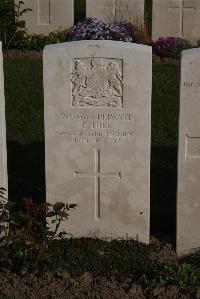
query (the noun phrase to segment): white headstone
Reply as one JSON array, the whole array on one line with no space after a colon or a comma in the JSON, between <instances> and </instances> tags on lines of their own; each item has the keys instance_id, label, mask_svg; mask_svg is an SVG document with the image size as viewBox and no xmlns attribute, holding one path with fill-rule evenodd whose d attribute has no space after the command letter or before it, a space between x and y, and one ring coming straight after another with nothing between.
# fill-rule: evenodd
<instances>
[{"instance_id":1,"label":"white headstone","mask_svg":"<svg viewBox=\"0 0 200 299\"><path fill-rule=\"evenodd\" d=\"M106 22L129 22L134 23L139 22L139 23L144 21L144 0L86 0L86 14L87 18L90 18L95 17L102 20Z\"/></svg>"},{"instance_id":2,"label":"white headstone","mask_svg":"<svg viewBox=\"0 0 200 299\"><path fill-rule=\"evenodd\" d=\"M74 0L24 0L23 8L27 9L28 8L33 10L29 11L22 15L21 20L25 21L25 25L29 32L34 33L43 34L47 34L60 28L70 28L74 23Z\"/></svg>"},{"instance_id":3,"label":"white headstone","mask_svg":"<svg viewBox=\"0 0 200 299\"><path fill-rule=\"evenodd\" d=\"M4 86L3 67L3 61L2 48L2 44L0 41L0 187L7 189L7 160L6 141L6 132L5 113L5 105Z\"/></svg>"},{"instance_id":4,"label":"white headstone","mask_svg":"<svg viewBox=\"0 0 200 299\"><path fill-rule=\"evenodd\" d=\"M193 41L200 39L200 25L199 27L200 19L200 1L198 0L153 0L153 5L152 28L152 39L155 40L161 37L169 37L167 36L184 38Z\"/></svg>"},{"instance_id":5,"label":"white headstone","mask_svg":"<svg viewBox=\"0 0 200 299\"><path fill-rule=\"evenodd\" d=\"M104 41L80 41L45 47L44 55L44 82L45 106L46 175L47 201L53 203L60 201L77 204L76 210L70 213L70 218L64 229L75 237L128 238L134 238L147 243L149 242L149 226L150 202L149 198L150 160L151 108L151 96L152 58L151 47L122 42Z\"/></svg>"},{"instance_id":6,"label":"white headstone","mask_svg":"<svg viewBox=\"0 0 200 299\"><path fill-rule=\"evenodd\" d=\"M182 59L181 82L180 109L179 145L178 172L178 192L177 215L177 251L179 255L183 255L200 246L200 49L191 49L183 52Z\"/></svg>"}]
</instances>

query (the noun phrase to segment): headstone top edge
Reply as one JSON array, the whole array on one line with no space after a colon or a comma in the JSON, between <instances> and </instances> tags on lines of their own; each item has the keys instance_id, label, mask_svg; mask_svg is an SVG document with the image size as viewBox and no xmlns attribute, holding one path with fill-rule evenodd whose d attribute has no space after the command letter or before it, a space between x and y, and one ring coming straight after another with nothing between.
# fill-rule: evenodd
<instances>
[{"instance_id":1,"label":"headstone top edge","mask_svg":"<svg viewBox=\"0 0 200 299\"><path fill-rule=\"evenodd\" d=\"M200 47L198 48L194 48L182 51L182 57L191 55L200 53Z\"/></svg>"},{"instance_id":2,"label":"headstone top edge","mask_svg":"<svg viewBox=\"0 0 200 299\"><path fill-rule=\"evenodd\" d=\"M127 42L118 41L108 40L82 40L80 41L76 41L61 43L50 45L45 46L44 51L44 52L55 51L59 49L67 48L71 48L76 46L79 47L82 45L89 46L103 46L110 47L108 46L123 48L136 50L140 50L148 53L152 53L152 47L150 46L139 44Z\"/></svg>"}]
</instances>

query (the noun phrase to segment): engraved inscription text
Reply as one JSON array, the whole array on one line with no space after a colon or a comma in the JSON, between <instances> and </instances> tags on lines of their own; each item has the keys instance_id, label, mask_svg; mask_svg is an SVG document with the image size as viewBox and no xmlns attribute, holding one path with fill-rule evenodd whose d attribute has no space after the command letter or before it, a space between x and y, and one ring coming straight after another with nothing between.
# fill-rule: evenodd
<instances>
[{"instance_id":1,"label":"engraved inscription text","mask_svg":"<svg viewBox=\"0 0 200 299\"><path fill-rule=\"evenodd\" d=\"M61 113L61 119L65 121L58 131L59 136L65 137L71 142L88 144L95 143L107 143L118 144L124 142L133 142L134 137L135 133L134 127L135 117L134 113L108 113L88 112L90 113L82 112L65 112Z\"/></svg>"}]
</instances>

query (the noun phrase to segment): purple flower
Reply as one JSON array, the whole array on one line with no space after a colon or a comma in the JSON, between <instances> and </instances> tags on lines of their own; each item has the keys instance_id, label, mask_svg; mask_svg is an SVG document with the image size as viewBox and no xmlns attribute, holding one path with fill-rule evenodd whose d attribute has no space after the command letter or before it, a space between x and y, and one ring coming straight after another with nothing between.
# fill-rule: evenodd
<instances>
[{"instance_id":1,"label":"purple flower","mask_svg":"<svg viewBox=\"0 0 200 299\"><path fill-rule=\"evenodd\" d=\"M192 47L189 41L186 40L181 38L173 37L168 37L164 38L160 37L157 41L153 42L152 41L152 46L154 54L155 54L162 58L166 57L173 58L179 58L181 54L182 51L188 49Z\"/></svg>"},{"instance_id":2,"label":"purple flower","mask_svg":"<svg viewBox=\"0 0 200 299\"><path fill-rule=\"evenodd\" d=\"M106 23L102 21L95 18L90 18L83 22L81 22L72 27L69 31L67 35L68 40L72 41L83 40L115 40L129 42L133 42L133 39L129 31L126 26L120 23Z\"/></svg>"}]
</instances>

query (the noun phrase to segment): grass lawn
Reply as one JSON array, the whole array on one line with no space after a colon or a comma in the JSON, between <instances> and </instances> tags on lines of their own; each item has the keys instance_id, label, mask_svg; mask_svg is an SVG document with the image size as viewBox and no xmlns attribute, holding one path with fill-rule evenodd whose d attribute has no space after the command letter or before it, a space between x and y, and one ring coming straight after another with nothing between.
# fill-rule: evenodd
<instances>
[{"instance_id":1,"label":"grass lawn","mask_svg":"<svg viewBox=\"0 0 200 299\"><path fill-rule=\"evenodd\" d=\"M20 57L16 58L7 58L4 60L5 82L6 104L8 159L9 185L10 198L21 198L28 195L39 201L44 199L45 195L44 150L43 95L42 76L42 62L41 58ZM152 110L152 152L151 175L151 223L152 231L160 232L165 231L171 232L175 230L176 196L176 169L177 149L178 115L179 89L179 78L180 68L179 63L174 61L165 63L154 63L153 70L153 87Z\"/></svg>"},{"instance_id":2,"label":"grass lawn","mask_svg":"<svg viewBox=\"0 0 200 299\"><path fill-rule=\"evenodd\" d=\"M177 165L178 124L179 102L180 63L171 61L171 63L154 64L153 69L153 82L152 105L152 145L151 168L151 227L153 231L175 231L176 222L176 193Z\"/></svg>"},{"instance_id":3,"label":"grass lawn","mask_svg":"<svg viewBox=\"0 0 200 299\"><path fill-rule=\"evenodd\" d=\"M86 14L86 0L74 0L74 4L75 18L75 23L85 18Z\"/></svg>"}]
</instances>

